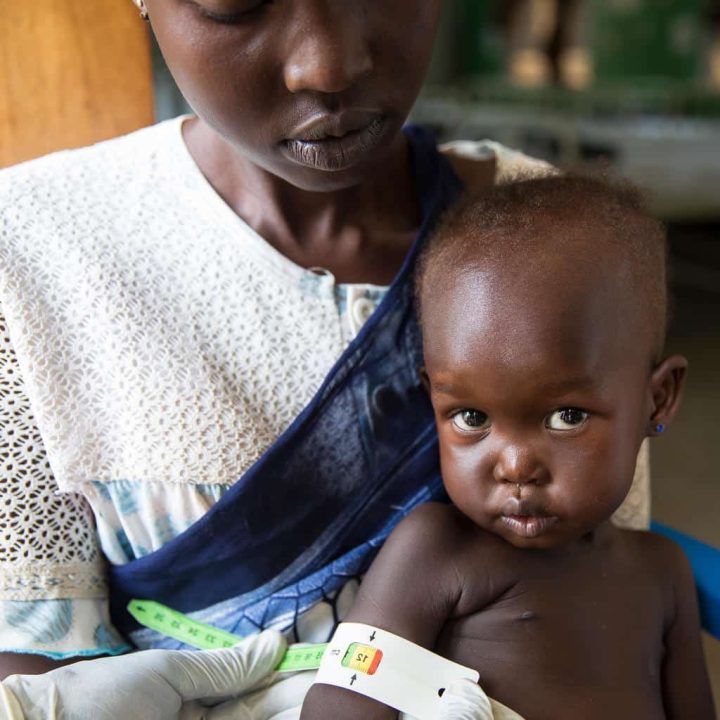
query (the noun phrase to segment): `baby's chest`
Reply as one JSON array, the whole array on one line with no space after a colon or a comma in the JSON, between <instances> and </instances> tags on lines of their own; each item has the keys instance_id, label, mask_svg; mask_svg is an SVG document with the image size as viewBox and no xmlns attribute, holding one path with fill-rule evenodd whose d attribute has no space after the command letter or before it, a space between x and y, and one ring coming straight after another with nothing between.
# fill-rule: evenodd
<instances>
[{"instance_id":1,"label":"baby's chest","mask_svg":"<svg viewBox=\"0 0 720 720\"><path fill-rule=\"evenodd\" d=\"M445 624L436 649L447 657L478 670L486 692L519 710L530 696L553 708L561 697L563 708L572 707L576 717L593 718L593 705L608 707L633 705L642 717L654 717L661 712L660 673L663 648L663 599L651 583L641 578L634 582L620 583L617 578L587 576L573 579L558 577L520 582L488 606L479 607ZM573 717L557 706L553 718Z\"/></svg>"}]
</instances>

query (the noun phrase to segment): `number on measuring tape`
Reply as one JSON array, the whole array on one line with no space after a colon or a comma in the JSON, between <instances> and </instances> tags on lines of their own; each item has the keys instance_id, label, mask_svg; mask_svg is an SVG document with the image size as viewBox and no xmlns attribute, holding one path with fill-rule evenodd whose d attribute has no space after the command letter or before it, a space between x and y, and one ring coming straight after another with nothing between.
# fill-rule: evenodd
<instances>
[{"instance_id":1,"label":"number on measuring tape","mask_svg":"<svg viewBox=\"0 0 720 720\"><path fill-rule=\"evenodd\" d=\"M341 662L342 666L350 668L369 675L374 675L379 666L383 656L382 650L366 645L358 643L353 643L349 645Z\"/></svg>"},{"instance_id":2,"label":"number on measuring tape","mask_svg":"<svg viewBox=\"0 0 720 720\"><path fill-rule=\"evenodd\" d=\"M191 618L154 601L134 599L130 601L127 608L131 615L142 625L188 645L204 650L231 647L241 641L241 637ZM277 668L277 672L293 672L318 669L327 644L316 644L289 648Z\"/></svg>"}]
</instances>

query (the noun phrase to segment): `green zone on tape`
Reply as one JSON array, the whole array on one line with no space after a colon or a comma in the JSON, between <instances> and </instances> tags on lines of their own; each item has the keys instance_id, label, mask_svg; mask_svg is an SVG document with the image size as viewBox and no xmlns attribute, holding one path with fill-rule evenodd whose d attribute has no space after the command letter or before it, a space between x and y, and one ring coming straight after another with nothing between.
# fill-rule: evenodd
<instances>
[{"instance_id":1,"label":"green zone on tape","mask_svg":"<svg viewBox=\"0 0 720 720\"><path fill-rule=\"evenodd\" d=\"M241 641L241 637L204 623L199 622L181 613L154 601L133 599L127 606L129 613L142 625L191 646L204 650L230 647ZM291 672L317 669L328 644L316 644L301 646L290 646L276 669L279 672Z\"/></svg>"}]
</instances>

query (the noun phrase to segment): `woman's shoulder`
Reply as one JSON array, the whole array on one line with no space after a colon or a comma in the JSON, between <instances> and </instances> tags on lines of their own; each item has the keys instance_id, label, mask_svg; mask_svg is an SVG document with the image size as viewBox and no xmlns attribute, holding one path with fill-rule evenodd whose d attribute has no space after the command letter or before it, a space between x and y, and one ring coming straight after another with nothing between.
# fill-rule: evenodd
<instances>
[{"instance_id":1,"label":"woman's shoulder","mask_svg":"<svg viewBox=\"0 0 720 720\"><path fill-rule=\"evenodd\" d=\"M455 140L439 146L440 151L449 159L457 173L468 187L472 188L486 183L489 171L495 184L504 184L524 178L546 175L556 172L555 168L550 163L527 155L519 150L513 149L494 141L487 140Z\"/></svg>"},{"instance_id":2,"label":"woman's shoulder","mask_svg":"<svg viewBox=\"0 0 720 720\"><path fill-rule=\"evenodd\" d=\"M35 211L50 210L56 212L65 207L64 200L72 207L84 201L97 202L105 195L114 194L121 188L127 189L128 182L134 177L136 185L139 172L144 177L150 173L159 156L168 151L180 136L179 126L180 117L138 130L129 134L77 149L59 151L0 170L0 214L6 217L31 208Z\"/></svg>"}]
</instances>

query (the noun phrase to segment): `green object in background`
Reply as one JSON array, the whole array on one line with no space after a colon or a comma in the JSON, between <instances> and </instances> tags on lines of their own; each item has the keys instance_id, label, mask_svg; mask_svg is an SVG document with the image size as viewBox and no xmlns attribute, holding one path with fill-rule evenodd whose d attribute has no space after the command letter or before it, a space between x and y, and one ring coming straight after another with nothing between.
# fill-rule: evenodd
<instances>
[{"instance_id":1,"label":"green object in background","mask_svg":"<svg viewBox=\"0 0 720 720\"><path fill-rule=\"evenodd\" d=\"M455 25L459 30L461 41L461 56L460 60L461 74L473 76L484 75L498 76L504 73L506 46L505 32L499 20L499 14L495 0L455 0Z\"/></svg>"},{"instance_id":2,"label":"green object in background","mask_svg":"<svg viewBox=\"0 0 720 720\"><path fill-rule=\"evenodd\" d=\"M698 79L703 74L704 33L706 0L582 0L586 5L590 55L593 59L595 76L600 83L639 79L664 79L687 80ZM508 50L507 24L512 6L511 0L455 0L450 4L453 23L461 43L450 50L459 54L460 76L502 78Z\"/></svg>"},{"instance_id":3,"label":"green object in background","mask_svg":"<svg viewBox=\"0 0 720 720\"><path fill-rule=\"evenodd\" d=\"M600 82L644 78L687 80L697 78L702 68L703 31L702 14L704 0L586 0L589 4L589 17L592 54L596 79Z\"/></svg>"}]
</instances>

